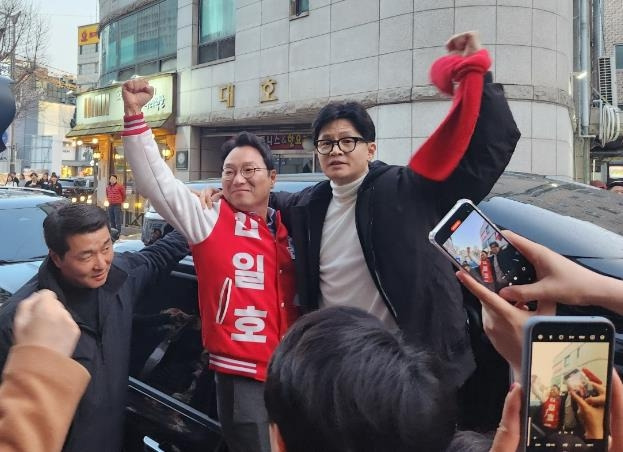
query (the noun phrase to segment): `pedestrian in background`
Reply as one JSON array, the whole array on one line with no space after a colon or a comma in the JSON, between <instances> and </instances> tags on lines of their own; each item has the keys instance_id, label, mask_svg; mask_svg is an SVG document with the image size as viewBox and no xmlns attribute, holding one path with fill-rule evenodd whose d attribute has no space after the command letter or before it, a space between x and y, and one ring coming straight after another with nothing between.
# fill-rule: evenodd
<instances>
[{"instance_id":1,"label":"pedestrian in background","mask_svg":"<svg viewBox=\"0 0 623 452\"><path fill-rule=\"evenodd\" d=\"M23 173L20 173L18 182L18 186L23 187L27 182L25 177Z\"/></svg>"},{"instance_id":2,"label":"pedestrian in background","mask_svg":"<svg viewBox=\"0 0 623 452\"><path fill-rule=\"evenodd\" d=\"M62 186L58 181L58 177L55 172L53 172L50 177L50 182L49 187L48 189L53 191L59 195L62 195Z\"/></svg>"},{"instance_id":3,"label":"pedestrian in background","mask_svg":"<svg viewBox=\"0 0 623 452\"><path fill-rule=\"evenodd\" d=\"M33 172L30 176L30 181L26 182L24 186L26 187L35 188L40 188L40 186L37 174Z\"/></svg>"},{"instance_id":4,"label":"pedestrian in background","mask_svg":"<svg viewBox=\"0 0 623 452\"><path fill-rule=\"evenodd\" d=\"M50 185L49 174L48 172L44 172L40 181L39 180L39 184L40 188L47 190L50 190Z\"/></svg>"},{"instance_id":5,"label":"pedestrian in background","mask_svg":"<svg viewBox=\"0 0 623 452\"><path fill-rule=\"evenodd\" d=\"M116 181L118 181L117 175L112 174L109 179L109 183L106 188L106 194L109 205L108 208L108 215L111 228L117 229L121 233L122 221L122 212L121 208L123 203L125 200L125 187Z\"/></svg>"},{"instance_id":6,"label":"pedestrian in background","mask_svg":"<svg viewBox=\"0 0 623 452\"><path fill-rule=\"evenodd\" d=\"M14 172L12 172L8 174L5 184L5 186L16 187L18 186L18 180Z\"/></svg>"}]
</instances>

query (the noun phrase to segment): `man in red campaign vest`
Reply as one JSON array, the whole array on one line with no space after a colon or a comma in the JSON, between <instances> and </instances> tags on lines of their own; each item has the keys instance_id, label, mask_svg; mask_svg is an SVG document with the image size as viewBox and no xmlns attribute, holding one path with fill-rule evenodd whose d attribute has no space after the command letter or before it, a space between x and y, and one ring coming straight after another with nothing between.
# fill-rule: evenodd
<instances>
[{"instance_id":1,"label":"man in red campaign vest","mask_svg":"<svg viewBox=\"0 0 623 452\"><path fill-rule=\"evenodd\" d=\"M185 236L191 245L198 281L203 344L210 354L209 367L216 371L218 413L225 439L231 452L270 451L268 419L263 399L263 383L266 377L266 368L271 355L288 328L297 317L298 311L293 302L295 286L294 254L288 233L278 212L268 207L269 195L276 176L270 148L254 134L242 132L222 146L223 167L222 176L223 199L211 209L203 209L199 199L181 181L177 180L160 156L157 144L140 110L153 97L153 89L144 79L135 79L125 83L122 90L125 109L124 145L127 159L133 169L137 189L147 197L162 217Z\"/></svg>"}]
</instances>

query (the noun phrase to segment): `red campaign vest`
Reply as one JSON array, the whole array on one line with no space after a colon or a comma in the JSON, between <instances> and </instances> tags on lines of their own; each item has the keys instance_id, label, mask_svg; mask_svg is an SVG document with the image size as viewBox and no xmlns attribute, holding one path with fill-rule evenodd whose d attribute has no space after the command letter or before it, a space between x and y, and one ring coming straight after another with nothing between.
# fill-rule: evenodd
<instances>
[{"instance_id":1,"label":"red campaign vest","mask_svg":"<svg viewBox=\"0 0 623 452\"><path fill-rule=\"evenodd\" d=\"M491 262L487 259L484 259L480 261L480 267L479 265L480 272L483 282L487 283L491 283L494 282L493 277Z\"/></svg>"},{"instance_id":2,"label":"red campaign vest","mask_svg":"<svg viewBox=\"0 0 623 452\"><path fill-rule=\"evenodd\" d=\"M559 424L560 417L560 413L561 397L551 397L550 395L542 405L542 425L547 428L553 429L557 429Z\"/></svg>"},{"instance_id":3,"label":"red campaign vest","mask_svg":"<svg viewBox=\"0 0 623 452\"><path fill-rule=\"evenodd\" d=\"M276 236L269 230L264 219L252 214L234 211L230 205L223 200L220 206L219 217L211 234L202 242L192 247L194 263L198 277L199 295L199 307L202 323L202 336L203 344L210 354L210 368L219 372L244 376L265 382L267 364L274 350L289 327L298 317L298 309L292 304L296 291L293 251L289 243L288 231L281 221L279 211L275 215Z\"/></svg>"}]
</instances>

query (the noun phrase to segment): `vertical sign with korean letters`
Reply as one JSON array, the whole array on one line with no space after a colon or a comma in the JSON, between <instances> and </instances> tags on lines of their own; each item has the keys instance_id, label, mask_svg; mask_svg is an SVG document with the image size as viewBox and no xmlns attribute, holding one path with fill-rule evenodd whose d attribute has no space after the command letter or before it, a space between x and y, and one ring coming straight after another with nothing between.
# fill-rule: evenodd
<instances>
[{"instance_id":1,"label":"vertical sign with korean letters","mask_svg":"<svg viewBox=\"0 0 623 452\"><path fill-rule=\"evenodd\" d=\"M263 291L265 279L264 268L264 256L252 254L247 252L239 252L233 255L232 263L234 270L234 285L238 288L244 290L256 290ZM260 343L265 343L267 339L266 335L261 334L265 328L265 320L268 311L258 309L253 305L240 309L235 309L234 314L236 318L235 325L238 332L230 334L233 341ZM241 237L260 240L259 225L257 221L241 212L236 212L235 217L235 235Z\"/></svg>"}]
</instances>

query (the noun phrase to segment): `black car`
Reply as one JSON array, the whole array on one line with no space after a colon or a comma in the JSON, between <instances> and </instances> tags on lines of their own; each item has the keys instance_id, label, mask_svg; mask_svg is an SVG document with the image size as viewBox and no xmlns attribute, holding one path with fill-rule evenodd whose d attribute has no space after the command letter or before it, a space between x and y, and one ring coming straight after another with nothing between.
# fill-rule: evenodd
<instances>
[{"instance_id":1,"label":"black car","mask_svg":"<svg viewBox=\"0 0 623 452\"><path fill-rule=\"evenodd\" d=\"M34 275L48 251L44 241L42 224L44 219L51 211L69 203L67 199L61 197L50 191L37 189L10 187L0 187L0 305Z\"/></svg>"},{"instance_id":2,"label":"black car","mask_svg":"<svg viewBox=\"0 0 623 452\"><path fill-rule=\"evenodd\" d=\"M62 196L70 199L72 203L86 203L91 204L93 195L95 191L94 182L93 178L81 177L76 178L62 178L58 180L62 188Z\"/></svg>"}]
</instances>

